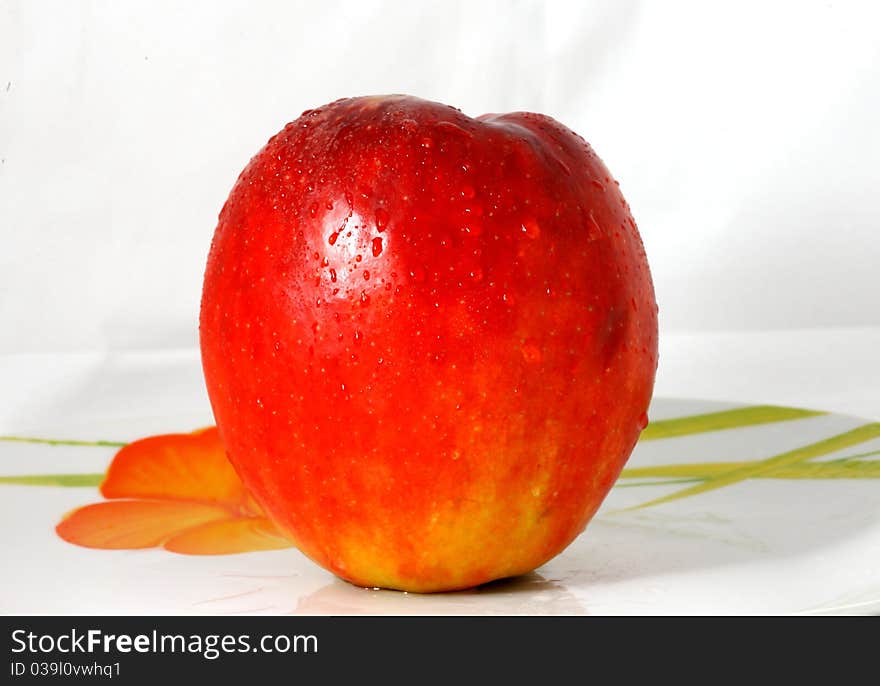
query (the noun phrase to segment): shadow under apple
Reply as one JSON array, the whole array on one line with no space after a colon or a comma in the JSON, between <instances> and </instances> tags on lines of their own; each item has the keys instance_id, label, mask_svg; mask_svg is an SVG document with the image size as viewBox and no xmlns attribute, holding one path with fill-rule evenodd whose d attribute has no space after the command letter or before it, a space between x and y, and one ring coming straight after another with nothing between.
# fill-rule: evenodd
<instances>
[{"instance_id":1,"label":"shadow under apple","mask_svg":"<svg viewBox=\"0 0 880 686\"><path fill-rule=\"evenodd\" d=\"M582 603L564 586L533 571L525 575L494 581L469 590L444 593L422 594L361 588L337 578L299 601L292 613L311 615L580 615L588 613Z\"/></svg>"}]
</instances>

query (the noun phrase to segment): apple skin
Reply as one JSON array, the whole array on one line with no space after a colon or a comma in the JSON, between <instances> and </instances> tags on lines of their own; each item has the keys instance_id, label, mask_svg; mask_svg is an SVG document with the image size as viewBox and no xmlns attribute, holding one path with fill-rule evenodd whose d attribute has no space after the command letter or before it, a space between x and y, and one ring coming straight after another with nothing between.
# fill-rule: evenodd
<instances>
[{"instance_id":1,"label":"apple skin","mask_svg":"<svg viewBox=\"0 0 880 686\"><path fill-rule=\"evenodd\" d=\"M242 172L220 214L205 273L200 322L202 361L209 397L230 460L258 502L309 558L355 585L427 592L462 589L532 570L561 552L587 525L618 476L646 423L657 363L657 305L645 252L629 208L606 167L582 138L547 116L525 112L469 118L455 108L407 96L347 98L305 113L272 138Z\"/></svg>"}]
</instances>

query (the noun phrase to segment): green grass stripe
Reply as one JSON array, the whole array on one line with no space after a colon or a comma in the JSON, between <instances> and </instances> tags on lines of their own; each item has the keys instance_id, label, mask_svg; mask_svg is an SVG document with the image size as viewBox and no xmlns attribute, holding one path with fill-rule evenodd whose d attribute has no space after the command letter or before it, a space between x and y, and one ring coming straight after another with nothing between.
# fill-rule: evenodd
<instances>
[{"instance_id":1,"label":"green grass stripe","mask_svg":"<svg viewBox=\"0 0 880 686\"><path fill-rule=\"evenodd\" d=\"M758 478L793 479L875 478L880 478L880 460L861 461L845 459L825 462L801 463L773 468L768 471L758 475ZM755 462L728 462L683 464L625 469L621 475L620 479L666 478L680 480L704 480L713 479L732 470L745 468Z\"/></svg>"},{"instance_id":2,"label":"green grass stripe","mask_svg":"<svg viewBox=\"0 0 880 686\"><path fill-rule=\"evenodd\" d=\"M834 462L842 462L852 460L856 460L862 458L880 455L880 449L871 451L855 454L836 459Z\"/></svg>"},{"instance_id":3,"label":"green grass stripe","mask_svg":"<svg viewBox=\"0 0 880 686\"><path fill-rule=\"evenodd\" d=\"M642 481L627 483L623 483L619 481L615 483L614 488L621 488L645 486L658 486L673 485L681 483L691 483L703 481L703 478L673 478L671 479L664 479L649 481Z\"/></svg>"},{"instance_id":4,"label":"green grass stripe","mask_svg":"<svg viewBox=\"0 0 880 686\"><path fill-rule=\"evenodd\" d=\"M0 476L0 484L38 486L85 487L98 487L104 478L104 473L84 473L82 474L53 474L37 475L15 476Z\"/></svg>"},{"instance_id":5,"label":"green grass stripe","mask_svg":"<svg viewBox=\"0 0 880 686\"><path fill-rule=\"evenodd\" d=\"M753 406L651 422L641 434L640 441L656 440L742 427L800 419L828 414L820 411L765 405Z\"/></svg>"},{"instance_id":6,"label":"green grass stripe","mask_svg":"<svg viewBox=\"0 0 880 686\"><path fill-rule=\"evenodd\" d=\"M760 477L777 469L794 465L808 460L880 437L880 423L870 423L836 436L762 460L750 462L744 466L729 470L684 490L620 511L640 509L681 499L708 492L752 478Z\"/></svg>"},{"instance_id":7,"label":"green grass stripe","mask_svg":"<svg viewBox=\"0 0 880 686\"><path fill-rule=\"evenodd\" d=\"M102 440L93 441L68 439L51 439L35 437L7 436L0 436L0 441L51 445L60 446L76 446L99 447L124 447L128 443Z\"/></svg>"}]
</instances>

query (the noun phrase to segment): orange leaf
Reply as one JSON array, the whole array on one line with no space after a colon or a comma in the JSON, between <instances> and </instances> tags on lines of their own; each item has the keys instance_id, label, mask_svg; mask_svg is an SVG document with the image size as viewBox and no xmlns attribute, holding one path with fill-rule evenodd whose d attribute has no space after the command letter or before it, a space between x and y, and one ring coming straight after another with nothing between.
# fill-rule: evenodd
<instances>
[{"instance_id":1,"label":"orange leaf","mask_svg":"<svg viewBox=\"0 0 880 686\"><path fill-rule=\"evenodd\" d=\"M163 547L172 552L194 555L217 555L255 551L280 549L292 547L291 541L284 537L266 517L252 517L239 519L230 519L211 522L189 529L166 541Z\"/></svg>"},{"instance_id":2,"label":"orange leaf","mask_svg":"<svg viewBox=\"0 0 880 686\"><path fill-rule=\"evenodd\" d=\"M101 492L107 498L138 498L223 504L236 509L242 508L254 514L262 514L254 505L238 476L226 457L225 450L216 428L212 427L189 434L166 434L138 440L122 448L115 457L101 486Z\"/></svg>"},{"instance_id":3,"label":"orange leaf","mask_svg":"<svg viewBox=\"0 0 880 686\"><path fill-rule=\"evenodd\" d=\"M87 505L71 512L56 527L56 531L63 540L85 547L107 549L138 549L154 547L194 527L230 518L229 511L219 506L195 503L151 501L112 501Z\"/></svg>"}]
</instances>

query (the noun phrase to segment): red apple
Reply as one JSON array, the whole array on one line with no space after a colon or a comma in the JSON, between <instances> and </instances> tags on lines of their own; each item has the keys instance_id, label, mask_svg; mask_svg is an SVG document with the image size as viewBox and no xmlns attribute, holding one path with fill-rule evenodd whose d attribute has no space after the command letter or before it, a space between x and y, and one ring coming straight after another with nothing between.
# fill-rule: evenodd
<instances>
[{"instance_id":1,"label":"red apple","mask_svg":"<svg viewBox=\"0 0 880 686\"><path fill-rule=\"evenodd\" d=\"M307 556L342 578L359 585L425 592L460 589L532 570L561 552L584 528L614 483L645 425L657 362L657 309L648 265L638 231L616 182L585 140L549 117L526 112L470 118L452 107L405 96L348 98L302 114L268 142L241 174L220 214L205 273L200 325L202 359L209 397L229 458L258 502Z\"/></svg>"}]
</instances>

